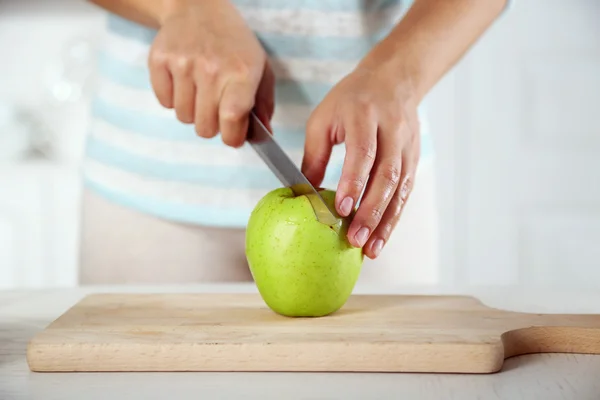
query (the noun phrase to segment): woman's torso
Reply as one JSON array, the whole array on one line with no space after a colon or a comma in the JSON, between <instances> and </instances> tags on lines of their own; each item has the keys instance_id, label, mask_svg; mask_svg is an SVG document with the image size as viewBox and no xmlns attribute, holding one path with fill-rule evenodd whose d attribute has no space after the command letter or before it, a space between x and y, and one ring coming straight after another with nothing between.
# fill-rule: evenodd
<instances>
[{"instance_id":1,"label":"woman's torso","mask_svg":"<svg viewBox=\"0 0 600 400\"><path fill-rule=\"evenodd\" d=\"M195 135L194 126L180 123L172 110L168 110L159 105L151 88L147 66L148 51L156 32L113 15L109 15L107 35L98 59L99 80L92 107L92 123L87 142L84 175L86 186L113 201L159 217L186 223L215 226L244 227L252 209L265 193L282 185L247 145L240 149L225 147L219 136L206 140ZM404 0L233 0L258 37L269 55L276 76L275 109L272 125L278 141L295 162L300 166L304 142L304 126L311 112L336 82L349 73L370 48L393 28L408 6ZM335 147L322 187L336 188L344 156L344 146ZM422 117L422 159L431 155L431 140Z\"/></svg>"}]
</instances>

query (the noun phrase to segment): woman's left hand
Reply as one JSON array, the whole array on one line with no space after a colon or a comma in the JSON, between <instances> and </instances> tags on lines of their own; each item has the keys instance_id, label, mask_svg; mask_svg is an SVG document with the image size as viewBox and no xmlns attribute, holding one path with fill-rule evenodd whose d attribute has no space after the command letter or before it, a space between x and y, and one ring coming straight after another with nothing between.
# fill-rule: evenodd
<instances>
[{"instance_id":1,"label":"woman's left hand","mask_svg":"<svg viewBox=\"0 0 600 400\"><path fill-rule=\"evenodd\" d=\"M346 154L335 202L337 212L344 217L349 215L355 207L364 188L364 194L348 231L348 240L354 247L363 247L365 255L370 258L377 258L398 222L404 205L412 188L420 152L420 140L416 102L410 79L402 79L402 72L378 60L366 58L357 68L334 87L314 111L308 121L302 170L312 184L318 187L322 183L333 145L345 142Z\"/></svg>"}]
</instances>

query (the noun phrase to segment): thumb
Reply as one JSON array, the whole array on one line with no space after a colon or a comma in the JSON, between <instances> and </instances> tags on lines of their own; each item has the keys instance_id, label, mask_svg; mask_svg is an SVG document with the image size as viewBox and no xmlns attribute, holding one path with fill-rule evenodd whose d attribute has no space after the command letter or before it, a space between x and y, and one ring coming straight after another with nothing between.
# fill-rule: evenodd
<instances>
[{"instance_id":1,"label":"thumb","mask_svg":"<svg viewBox=\"0 0 600 400\"><path fill-rule=\"evenodd\" d=\"M319 187L323 181L327 166L331 156L333 145L329 134L330 128L329 119L322 117L317 113L312 115L307 125L303 159L301 169L303 173L307 178L315 187Z\"/></svg>"}]
</instances>

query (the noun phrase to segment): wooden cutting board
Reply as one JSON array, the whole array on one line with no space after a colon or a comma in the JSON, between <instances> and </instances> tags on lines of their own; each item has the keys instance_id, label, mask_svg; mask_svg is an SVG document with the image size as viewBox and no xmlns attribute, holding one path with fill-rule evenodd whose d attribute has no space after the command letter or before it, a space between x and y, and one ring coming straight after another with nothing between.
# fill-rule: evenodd
<instances>
[{"instance_id":1,"label":"wooden cutting board","mask_svg":"<svg viewBox=\"0 0 600 400\"><path fill-rule=\"evenodd\" d=\"M280 316L268 309L257 294L96 294L84 298L31 340L28 346L27 358L31 371L369 371L392 372L483 373L499 372L506 358L520 354L552 352L600 354L600 315L549 315L514 313L490 308L471 297L445 296L353 295L341 311L327 317L297 319Z\"/></svg>"}]
</instances>

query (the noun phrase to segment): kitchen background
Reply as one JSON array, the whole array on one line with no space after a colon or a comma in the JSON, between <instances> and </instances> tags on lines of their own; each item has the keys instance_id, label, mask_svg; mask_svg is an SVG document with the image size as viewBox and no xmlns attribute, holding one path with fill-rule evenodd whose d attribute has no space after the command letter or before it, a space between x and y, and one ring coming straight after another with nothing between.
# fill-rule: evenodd
<instances>
[{"instance_id":1,"label":"kitchen background","mask_svg":"<svg viewBox=\"0 0 600 400\"><path fill-rule=\"evenodd\" d=\"M600 80L600 2L593 0L516 0L510 12L502 17L429 96L432 129L436 140L439 206L441 215L439 280L445 284L511 284L562 287L600 288ZM79 166L88 118L87 101L94 74L92 66L96 42L103 32L104 13L84 0L0 0L0 289L76 286L80 193Z\"/></svg>"}]
</instances>

